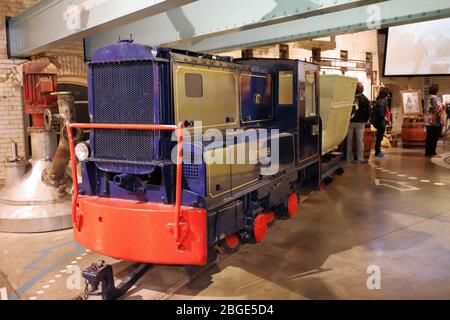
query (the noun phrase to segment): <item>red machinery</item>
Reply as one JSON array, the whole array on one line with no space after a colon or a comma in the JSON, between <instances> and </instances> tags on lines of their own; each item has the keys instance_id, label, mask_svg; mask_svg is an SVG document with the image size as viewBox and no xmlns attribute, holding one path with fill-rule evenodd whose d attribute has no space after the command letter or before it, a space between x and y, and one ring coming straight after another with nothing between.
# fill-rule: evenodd
<instances>
[{"instance_id":1,"label":"red machinery","mask_svg":"<svg viewBox=\"0 0 450 320\"><path fill-rule=\"evenodd\" d=\"M57 70L55 66L44 61L34 62L35 61L24 64L23 69L24 96L25 104L25 113L32 115L32 128L45 128L44 115L45 112L48 108L53 113L58 113L57 96L50 94L57 91Z\"/></svg>"},{"instance_id":2,"label":"red machinery","mask_svg":"<svg viewBox=\"0 0 450 320\"><path fill-rule=\"evenodd\" d=\"M73 108L73 96L67 92L57 93L57 69L54 65L44 61L31 61L23 64L23 89L26 115L31 115L31 126L27 129L31 139L31 159L22 158L18 157L17 152L16 142L13 143L13 158L5 164L7 171L7 177L5 187L0 194L0 231L11 232L40 232L64 229L72 227L70 212L70 192L71 178L65 173L69 158L68 140L62 134L57 145L57 131L64 130L66 121L70 121Z\"/></svg>"}]
</instances>

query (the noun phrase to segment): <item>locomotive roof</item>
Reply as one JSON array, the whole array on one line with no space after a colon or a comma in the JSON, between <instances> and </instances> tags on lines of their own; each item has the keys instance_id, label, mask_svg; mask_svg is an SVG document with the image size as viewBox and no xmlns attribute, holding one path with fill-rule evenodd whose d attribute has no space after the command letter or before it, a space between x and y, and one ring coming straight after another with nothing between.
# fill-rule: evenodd
<instances>
[{"instance_id":1,"label":"locomotive roof","mask_svg":"<svg viewBox=\"0 0 450 320\"><path fill-rule=\"evenodd\" d=\"M130 39L114 44L105 46L99 49L95 52L91 63L104 63L139 60L144 60L155 59L168 61L170 60L178 62L222 68L243 70L251 72L268 73L271 66L264 63L260 65L248 64L244 62L253 61L270 62L268 61L285 62L291 64L295 63L310 64L314 63L293 59L259 58L246 58L234 59L228 56L223 56L177 49L173 48L155 47L151 47L133 43Z\"/></svg>"},{"instance_id":2,"label":"locomotive roof","mask_svg":"<svg viewBox=\"0 0 450 320\"><path fill-rule=\"evenodd\" d=\"M199 56L185 55L180 53L170 52L170 59L178 62L199 65L209 66L222 68L233 69L237 69L246 71L264 73L268 73L269 71L268 69L262 66L253 66L242 64L237 63L232 60L227 60L218 58L218 56L214 56L208 55L204 56L200 55Z\"/></svg>"}]
</instances>

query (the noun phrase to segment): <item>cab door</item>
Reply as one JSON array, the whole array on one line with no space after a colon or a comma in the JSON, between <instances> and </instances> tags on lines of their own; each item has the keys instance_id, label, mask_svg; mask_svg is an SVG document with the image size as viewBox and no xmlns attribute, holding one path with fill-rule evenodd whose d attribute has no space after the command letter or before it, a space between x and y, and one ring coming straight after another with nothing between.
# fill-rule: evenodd
<instances>
[{"instance_id":1,"label":"cab door","mask_svg":"<svg viewBox=\"0 0 450 320\"><path fill-rule=\"evenodd\" d=\"M308 160L312 160L320 155L320 135L319 96L319 75L318 66L311 64L299 65L298 79L299 87L299 150L299 163L308 162Z\"/></svg>"}]
</instances>

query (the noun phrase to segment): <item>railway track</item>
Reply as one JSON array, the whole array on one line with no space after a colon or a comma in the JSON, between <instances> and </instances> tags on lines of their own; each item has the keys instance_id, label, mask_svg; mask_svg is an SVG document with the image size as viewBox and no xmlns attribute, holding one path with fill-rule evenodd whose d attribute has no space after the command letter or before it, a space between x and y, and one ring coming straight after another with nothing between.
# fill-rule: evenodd
<instances>
[{"instance_id":1,"label":"railway track","mask_svg":"<svg viewBox=\"0 0 450 320\"><path fill-rule=\"evenodd\" d=\"M211 268L212 267L226 260L230 255L226 254L220 254L219 252L217 259L214 261L209 263L196 272L191 275L186 276L185 278L169 288L166 292L164 296L157 300L170 300L173 296L190 283L195 280L199 278L208 272Z\"/></svg>"},{"instance_id":2,"label":"railway track","mask_svg":"<svg viewBox=\"0 0 450 320\"><path fill-rule=\"evenodd\" d=\"M158 267L158 265L141 263L136 265L130 272L121 272L122 276L120 280L115 280L113 274L112 266L107 264L103 260L92 265L83 271L83 276L86 282L86 287L83 293L75 298L78 300L87 300L92 296L99 296L104 300L108 300L127 299L126 294L139 280L147 271ZM188 275L167 289L163 296L156 300L169 300L178 292L191 282L197 279L209 271L211 267L224 261L231 255L218 252L216 260L211 262ZM120 281L119 285L115 286L116 281Z\"/></svg>"}]
</instances>

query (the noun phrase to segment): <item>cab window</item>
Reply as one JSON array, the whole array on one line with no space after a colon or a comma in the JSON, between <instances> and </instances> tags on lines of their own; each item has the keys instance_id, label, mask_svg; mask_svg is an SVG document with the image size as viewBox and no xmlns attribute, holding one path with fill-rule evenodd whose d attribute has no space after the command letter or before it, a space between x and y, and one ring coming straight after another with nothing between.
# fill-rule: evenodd
<instances>
[{"instance_id":1,"label":"cab window","mask_svg":"<svg viewBox=\"0 0 450 320\"><path fill-rule=\"evenodd\" d=\"M305 75L305 116L315 116L316 114L316 110L315 89L316 84L315 81L315 76L314 72L307 71Z\"/></svg>"},{"instance_id":2,"label":"cab window","mask_svg":"<svg viewBox=\"0 0 450 320\"><path fill-rule=\"evenodd\" d=\"M202 97L203 95L203 89L202 76L201 74L191 73L186 73L185 76L185 93L187 97L196 98Z\"/></svg>"},{"instance_id":3,"label":"cab window","mask_svg":"<svg viewBox=\"0 0 450 320\"><path fill-rule=\"evenodd\" d=\"M278 75L279 79L278 96L278 104L283 105L292 105L293 103L293 92L294 82L293 71L289 70L282 70L284 71L279 71Z\"/></svg>"}]
</instances>

